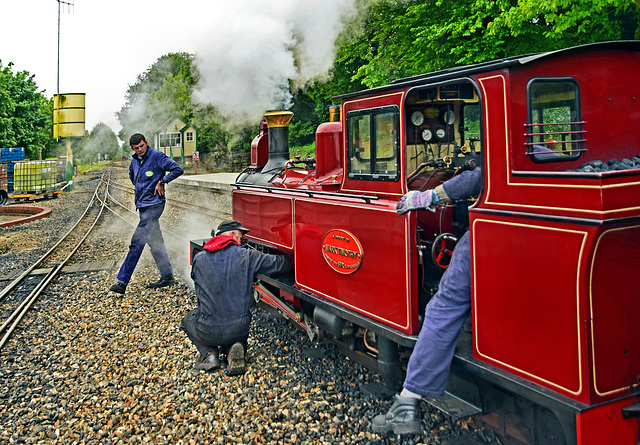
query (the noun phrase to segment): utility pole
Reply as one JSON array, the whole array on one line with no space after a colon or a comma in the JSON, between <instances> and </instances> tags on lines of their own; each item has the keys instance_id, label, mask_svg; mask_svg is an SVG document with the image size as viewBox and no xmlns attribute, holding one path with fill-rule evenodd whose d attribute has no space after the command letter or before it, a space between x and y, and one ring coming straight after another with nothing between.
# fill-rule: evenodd
<instances>
[{"instance_id":1,"label":"utility pole","mask_svg":"<svg viewBox=\"0 0 640 445\"><path fill-rule=\"evenodd\" d=\"M60 21L61 4L67 5L68 9L74 6L74 0L70 0L66 1L62 0L56 0L58 3L58 31L57 64L57 90L56 92L59 98L60 90L60 27L61 19Z\"/></svg>"}]
</instances>

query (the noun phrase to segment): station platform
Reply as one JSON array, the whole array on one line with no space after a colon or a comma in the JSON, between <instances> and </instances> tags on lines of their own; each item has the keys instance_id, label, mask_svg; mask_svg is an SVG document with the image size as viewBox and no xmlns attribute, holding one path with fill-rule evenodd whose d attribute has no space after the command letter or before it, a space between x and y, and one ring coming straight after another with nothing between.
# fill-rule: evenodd
<instances>
[{"instance_id":1,"label":"station platform","mask_svg":"<svg viewBox=\"0 0 640 445\"><path fill-rule=\"evenodd\" d=\"M211 173L209 174L187 175L183 175L175 179L173 182L177 184L186 186L208 188L227 192L231 190L231 186L235 181L239 173Z\"/></svg>"}]
</instances>

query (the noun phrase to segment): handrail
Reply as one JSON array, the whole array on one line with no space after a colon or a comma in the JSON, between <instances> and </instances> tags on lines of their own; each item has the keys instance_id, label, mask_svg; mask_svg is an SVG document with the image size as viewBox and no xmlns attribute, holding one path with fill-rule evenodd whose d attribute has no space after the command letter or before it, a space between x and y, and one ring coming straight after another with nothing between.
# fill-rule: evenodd
<instances>
[{"instance_id":1,"label":"handrail","mask_svg":"<svg viewBox=\"0 0 640 445\"><path fill-rule=\"evenodd\" d=\"M238 183L237 182L230 185L239 189L242 187L266 190L270 193L274 191L296 193L302 193L312 197L315 195L330 196L346 198L350 198L361 199L365 201L365 203L369 204L371 200L379 200L379 196L364 195L348 194L333 192L316 191L312 190L291 189L250 184Z\"/></svg>"}]
</instances>

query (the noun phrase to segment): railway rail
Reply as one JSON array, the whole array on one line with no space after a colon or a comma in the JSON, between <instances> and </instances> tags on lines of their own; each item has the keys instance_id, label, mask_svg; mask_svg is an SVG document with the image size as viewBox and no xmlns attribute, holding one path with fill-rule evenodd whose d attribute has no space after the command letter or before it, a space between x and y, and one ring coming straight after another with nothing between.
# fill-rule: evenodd
<instances>
[{"instance_id":1,"label":"railway rail","mask_svg":"<svg viewBox=\"0 0 640 445\"><path fill-rule=\"evenodd\" d=\"M224 209L207 207L191 203L184 203L183 201L173 198L166 198L167 202L177 207L209 217L218 217L222 216L226 219L232 219L232 214ZM123 184L117 181L112 181L111 186L115 188L126 192L132 195L134 194L134 188L125 184Z\"/></svg>"},{"instance_id":2,"label":"railway rail","mask_svg":"<svg viewBox=\"0 0 640 445\"><path fill-rule=\"evenodd\" d=\"M101 177L93 193L93 197L76 223L44 254L0 292L0 302L4 302L6 298L25 282L31 273L37 268L49 270L30 292L5 319L0 327L0 350L3 346L41 293L46 289L50 282L56 278L62 269L66 265L95 227L101 216L105 207L105 201L100 199L100 194L106 195L110 178L110 171L106 171ZM99 207L93 206L97 202L101 202Z\"/></svg>"}]
</instances>

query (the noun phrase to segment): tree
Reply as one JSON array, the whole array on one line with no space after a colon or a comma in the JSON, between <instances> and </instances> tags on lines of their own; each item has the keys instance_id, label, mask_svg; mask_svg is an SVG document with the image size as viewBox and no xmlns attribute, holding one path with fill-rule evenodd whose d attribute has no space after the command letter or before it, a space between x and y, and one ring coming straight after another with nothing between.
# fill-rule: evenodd
<instances>
[{"instance_id":1,"label":"tree","mask_svg":"<svg viewBox=\"0 0 640 445\"><path fill-rule=\"evenodd\" d=\"M136 83L130 86L125 95L126 102L120 111L116 113L122 129L119 135L121 139L126 141L132 133L150 134L171 116L177 114L188 120L193 118L193 106L191 100L193 88L197 81L198 75L193 62L194 56L188 53L170 53L160 57L146 72L138 76Z\"/></svg>"},{"instance_id":2,"label":"tree","mask_svg":"<svg viewBox=\"0 0 640 445\"><path fill-rule=\"evenodd\" d=\"M356 34L341 47L338 53L341 62L360 64L352 79L358 79L368 87L380 86L395 79L459 65L471 64L516 55L555 50L571 46L608 40L627 39L638 35L638 7L633 0L560 0L552 2L541 0L436 0L413 1L379 0L368 9L367 19L361 31L346 30L345 36Z\"/></svg>"},{"instance_id":3,"label":"tree","mask_svg":"<svg viewBox=\"0 0 640 445\"><path fill-rule=\"evenodd\" d=\"M95 125L91 132L74 146L75 156L86 162L97 159L99 153L104 160L104 155L108 155L112 159L121 157L122 153L117 136L109 126L101 122Z\"/></svg>"},{"instance_id":4,"label":"tree","mask_svg":"<svg viewBox=\"0 0 640 445\"><path fill-rule=\"evenodd\" d=\"M12 62L4 68L0 60L0 147L25 147L25 157L32 159L46 158L54 145L52 137L52 127L53 105L52 100L45 97L43 93L38 91L33 75L26 71L12 72L13 63Z\"/></svg>"}]
</instances>

